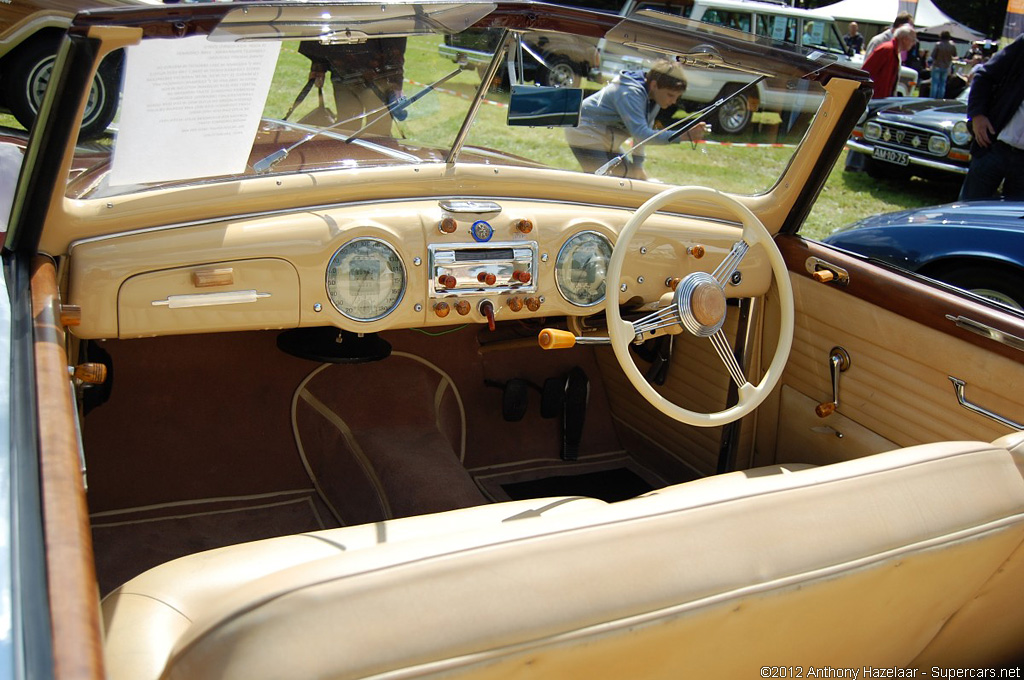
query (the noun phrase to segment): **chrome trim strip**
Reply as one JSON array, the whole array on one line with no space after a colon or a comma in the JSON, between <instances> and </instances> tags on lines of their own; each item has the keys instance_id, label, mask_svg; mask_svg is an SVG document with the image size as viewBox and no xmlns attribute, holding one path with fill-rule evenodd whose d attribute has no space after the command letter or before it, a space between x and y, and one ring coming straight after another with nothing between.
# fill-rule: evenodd
<instances>
[{"instance_id":1,"label":"chrome trim strip","mask_svg":"<svg viewBox=\"0 0 1024 680\"><path fill-rule=\"evenodd\" d=\"M959 404L963 407L971 411L987 417L1011 428L1020 431L1024 430L1024 424L1018 423L970 402L966 400L965 394L966 382L953 376L947 376L953 384L955 395Z\"/></svg>"},{"instance_id":2,"label":"chrome trim strip","mask_svg":"<svg viewBox=\"0 0 1024 680\"><path fill-rule=\"evenodd\" d=\"M1024 338L1022 338L963 316L958 316L946 315L946 319L955 323L958 327L1019 350L1024 351Z\"/></svg>"},{"instance_id":3,"label":"chrome trim strip","mask_svg":"<svg viewBox=\"0 0 1024 680\"><path fill-rule=\"evenodd\" d=\"M17 529L12 524L16 520L15 509L18 505L14 497L17 492L16 470L13 447L17 444L12 437L12 422L11 401L14 370L12 365L11 338L13 333L11 299L7 281L7 263L0 271L0 366L4 367L4 380L0 382L0 496L4 501L0 506L0 523L3 527L4 540L0 540L0 658L7 661L0 665L0 675L14 677L15 642L17 628L14 608L18 605L18 596L15 590L16 551L19 547Z\"/></svg>"},{"instance_id":4,"label":"chrome trim strip","mask_svg":"<svg viewBox=\"0 0 1024 680\"><path fill-rule=\"evenodd\" d=\"M477 214L500 213L502 209L499 203L492 200L485 200L470 198L447 198L438 200L438 206L449 213L458 214Z\"/></svg>"}]
</instances>

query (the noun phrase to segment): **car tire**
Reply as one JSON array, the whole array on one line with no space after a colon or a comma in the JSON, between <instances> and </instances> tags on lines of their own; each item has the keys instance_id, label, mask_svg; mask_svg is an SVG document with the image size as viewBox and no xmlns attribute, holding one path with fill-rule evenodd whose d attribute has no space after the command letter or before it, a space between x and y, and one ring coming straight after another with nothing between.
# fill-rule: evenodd
<instances>
[{"instance_id":1,"label":"car tire","mask_svg":"<svg viewBox=\"0 0 1024 680\"><path fill-rule=\"evenodd\" d=\"M561 55L552 55L545 58L549 68L544 70L541 66L542 75L540 79L542 85L559 88L580 88L583 76L577 69L575 64L568 57Z\"/></svg>"},{"instance_id":2,"label":"car tire","mask_svg":"<svg viewBox=\"0 0 1024 680\"><path fill-rule=\"evenodd\" d=\"M998 264L979 265L975 264L957 264L930 272L921 271L926 275L980 296L1003 304L1019 310L1024 310L1024 275L1020 272Z\"/></svg>"},{"instance_id":3,"label":"car tire","mask_svg":"<svg viewBox=\"0 0 1024 680\"><path fill-rule=\"evenodd\" d=\"M717 121L717 129L729 134L738 134L744 131L752 119L752 113L747 96L740 94L731 97L721 104L716 113ZM734 91L739 88L732 86L729 91Z\"/></svg>"},{"instance_id":4,"label":"car tire","mask_svg":"<svg viewBox=\"0 0 1024 680\"><path fill-rule=\"evenodd\" d=\"M46 38L26 43L9 56L4 79L4 98L12 114L25 129L30 129L37 115L56 60L56 54L60 44L58 39ZM107 57L100 66L94 81L80 131L80 139L89 139L101 135L113 120L119 99L121 66L122 58L120 52Z\"/></svg>"}]
</instances>

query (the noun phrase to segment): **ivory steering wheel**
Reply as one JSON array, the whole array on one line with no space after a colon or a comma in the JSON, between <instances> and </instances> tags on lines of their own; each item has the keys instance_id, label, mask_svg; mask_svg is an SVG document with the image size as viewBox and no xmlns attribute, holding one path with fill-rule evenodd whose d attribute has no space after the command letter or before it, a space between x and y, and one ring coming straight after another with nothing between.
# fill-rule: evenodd
<instances>
[{"instance_id":1,"label":"ivory steering wheel","mask_svg":"<svg viewBox=\"0 0 1024 680\"><path fill-rule=\"evenodd\" d=\"M789 356L794 330L794 300L787 267L781 253L763 224L745 205L722 193L709 188L681 186L668 189L649 199L634 213L617 239L607 269L608 295L605 308L608 329L614 354L627 377L640 394L661 412L683 423L696 426L711 427L729 423L750 413L764 400L778 382ZM669 202L686 199L710 203L728 210L742 223L742 235L713 273L693 272L683 278L677 287L671 304L634 322L622 320L616 298L622 276L622 267L632 239L643 223L658 210ZM694 336L708 338L738 388L738 403L724 410L712 413L695 412L681 407L662 396L647 381L630 357L629 346L641 333L670 326L677 323ZM765 374L757 385L751 384L744 375L727 338L721 329L726 317L726 287L750 247L760 243L768 257L779 293L781 313L779 338L774 356Z\"/></svg>"}]
</instances>

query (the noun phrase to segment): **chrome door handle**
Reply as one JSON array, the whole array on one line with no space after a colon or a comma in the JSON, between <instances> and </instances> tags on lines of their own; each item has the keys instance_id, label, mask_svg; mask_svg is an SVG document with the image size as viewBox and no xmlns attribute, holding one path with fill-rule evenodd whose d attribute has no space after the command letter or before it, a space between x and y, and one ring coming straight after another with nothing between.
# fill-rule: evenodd
<instances>
[{"instance_id":1,"label":"chrome door handle","mask_svg":"<svg viewBox=\"0 0 1024 680\"><path fill-rule=\"evenodd\" d=\"M1024 424L1019 423L999 415L989 410L968 401L965 396L966 382L953 376L948 376L953 384L956 397L960 405L969 410L992 419L1015 430L1024 430Z\"/></svg>"}]
</instances>

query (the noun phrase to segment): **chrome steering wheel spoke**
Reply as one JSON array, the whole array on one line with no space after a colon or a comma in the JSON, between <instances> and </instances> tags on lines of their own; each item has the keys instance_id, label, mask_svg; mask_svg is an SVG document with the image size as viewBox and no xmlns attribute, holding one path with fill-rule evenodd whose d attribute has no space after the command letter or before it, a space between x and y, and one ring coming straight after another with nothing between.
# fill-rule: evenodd
<instances>
[{"instance_id":1,"label":"chrome steering wheel spoke","mask_svg":"<svg viewBox=\"0 0 1024 680\"><path fill-rule=\"evenodd\" d=\"M728 371L733 380L738 387L742 386L748 382L739 364L727 338L722 330L719 330L710 336L711 343Z\"/></svg>"},{"instance_id":2,"label":"chrome steering wheel spoke","mask_svg":"<svg viewBox=\"0 0 1024 680\"><path fill-rule=\"evenodd\" d=\"M719 282L723 290L730 281L750 247L745 239L741 239L734 244L729 253L723 260L711 275Z\"/></svg>"},{"instance_id":3,"label":"chrome steering wheel spoke","mask_svg":"<svg viewBox=\"0 0 1024 680\"><path fill-rule=\"evenodd\" d=\"M639 337L643 334L680 324L681 320L678 306L675 303L668 306L657 310L631 323L634 334Z\"/></svg>"}]
</instances>

